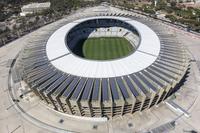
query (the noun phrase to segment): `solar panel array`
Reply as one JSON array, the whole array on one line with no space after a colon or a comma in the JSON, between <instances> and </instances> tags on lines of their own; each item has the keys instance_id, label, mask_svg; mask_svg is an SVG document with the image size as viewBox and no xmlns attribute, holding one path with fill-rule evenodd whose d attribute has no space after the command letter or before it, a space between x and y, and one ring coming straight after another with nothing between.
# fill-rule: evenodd
<instances>
[{"instance_id":1,"label":"solar panel array","mask_svg":"<svg viewBox=\"0 0 200 133\"><path fill-rule=\"evenodd\" d=\"M80 77L66 73L60 71L50 64L52 63L47 59L45 45L50 35L59 27L65 24L64 22L59 24L50 30L50 29L40 35L23 49L24 50L19 57L23 70L23 78L33 91L43 100L49 104L52 104L56 110L66 113L77 115L93 117L100 117L104 116L108 117L112 117L116 115L122 115L128 113L133 113L137 111L141 111L159 103L169 96L176 84L178 84L185 74L189 65L186 52L184 48L171 33L164 32L164 28L156 23L149 20L125 14L121 14L120 16L125 16L141 22L147 25L155 31L160 38L161 48L159 56L155 62L145 69L139 72L119 77L97 78ZM115 12L114 16L119 16ZM111 14L103 14L108 16Z\"/></svg>"}]
</instances>

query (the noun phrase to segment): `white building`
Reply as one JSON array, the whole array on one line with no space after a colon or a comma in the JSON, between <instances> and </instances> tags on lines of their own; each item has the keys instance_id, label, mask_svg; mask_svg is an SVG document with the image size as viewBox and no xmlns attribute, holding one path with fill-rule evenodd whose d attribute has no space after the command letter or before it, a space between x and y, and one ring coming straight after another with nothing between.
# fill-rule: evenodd
<instances>
[{"instance_id":1,"label":"white building","mask_svg":"<svg viewBox=\"0 0 200 133\"><path fill-rule=\"evenodd\" d=\"M39 12L50 8L50 2L46 2L44 3L33 3L26 5L24 5L21 9L22 12L20 14L21 16L25 16L27 14L31 14L35 12Z\"/></svg>"},{"instance_id":2,"label":"white building","mask_svg":"<svg viewBox=\"0 0 200 133\"><path fill-rule=\"evenodd\" d=\"M195 0L195 3L200 3L200 0Z\"/></svg>"}]
</instances>

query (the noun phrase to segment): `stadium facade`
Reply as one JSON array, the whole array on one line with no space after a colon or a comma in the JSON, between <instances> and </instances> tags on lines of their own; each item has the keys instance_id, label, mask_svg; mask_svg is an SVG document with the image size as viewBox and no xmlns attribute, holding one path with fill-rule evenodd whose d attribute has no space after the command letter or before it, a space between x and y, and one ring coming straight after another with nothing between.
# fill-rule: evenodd
<instances>
[{"instance_id":1,"label":"stadium facade","mask_svg":"<svg viewBox=\"0 0 200 133\"><path fill-rule=\"evenodd\" d=\"M109 118L130 113L130 114L148 109L160 103L173 93L188 69L189 63L185 49L178 41L175 36L167 31L160 25L154 23L150 20L129 15L119 14L112 14L106 13L96 17L89 16L65 23L66 24L56 26L54 31L44 35L43 41L35 41L27 45L18 57L18 63L15 69L21 73L21 80L25 81L38 97L54 109L61 112L73 115L92 117L107 117ZM79 40L85 38L91 38L94 37L122 37L127 39L131 44L135 50L128 55L120 58L108 60L94 60L86 59L73 52L73 50Z\"/></svg>"}]
</instances>

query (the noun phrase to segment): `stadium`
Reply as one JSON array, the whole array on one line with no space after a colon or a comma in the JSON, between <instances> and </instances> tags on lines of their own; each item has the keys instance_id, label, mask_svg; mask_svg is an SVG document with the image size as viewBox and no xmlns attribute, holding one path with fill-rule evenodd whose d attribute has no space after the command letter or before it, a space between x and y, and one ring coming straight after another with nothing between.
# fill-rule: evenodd
<instances>
[{"instance_id":1,"label":"stadium","mask_svg":"<svg viewBox=\"0 0 200 133\"><path fill-rule=\"evenodd\" d=\"M21 80L25 81L33 92L43 101L49 106L57 111L76 116L97 117L104 117L111 118L115 116L120 116L146 110L158 104L175 92L177 86L183 78L188 68L189 62L185 49L178 41L175 36L166 32L162 25L155 24L150 20L125 14L116 14L104 13L97 16L92 14L85 16L80 16L73 20L53 25L52 31L47 33L41 33L42 39L31 42L22 50L17 59L15 69Z\"/></svg>"}]
</instances>

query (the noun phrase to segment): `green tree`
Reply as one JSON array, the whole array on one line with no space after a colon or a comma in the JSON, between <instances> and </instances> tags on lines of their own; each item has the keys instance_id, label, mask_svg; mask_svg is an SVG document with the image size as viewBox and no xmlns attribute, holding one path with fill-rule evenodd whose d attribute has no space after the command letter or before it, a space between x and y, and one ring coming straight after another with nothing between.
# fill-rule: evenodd
<instances>
[{"instance_id":1,"label":"green tree","mask_svg":"<svg viewBox=\"0 0 200 133\"><path fill-rule=\"evenodd\" d=\"M167 15L164 17L168 18L171 22L173 22L177 21L177 18L173 15Z\"/></svg>"},{"instance_id":2,"label":"green tree","mask_svg":"<svg viewBox=\"0 0 200 133\"><path fill-rule=\"evenodd\" d=\"M163 10L167 7L167 3L166 0L158 0L156 10Z\"/></svg>"},{"instance_id":3,"label":"green tree","mask_svg":"<svg viewBox=\"0 0 200 133\"><path fill-rule=\"evenodd\" d=\"M176 7L177 2L175 1L173 1L170 3L171 7Z\"/></svg>"}]
</instances>

